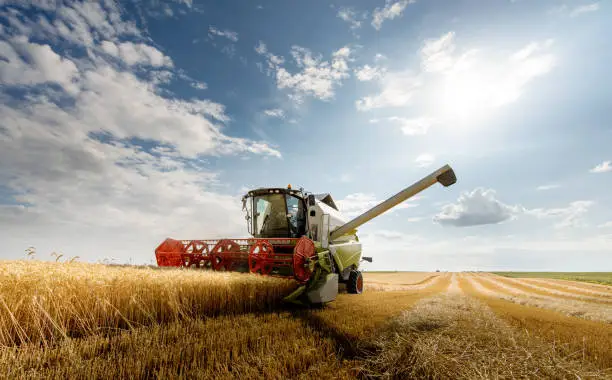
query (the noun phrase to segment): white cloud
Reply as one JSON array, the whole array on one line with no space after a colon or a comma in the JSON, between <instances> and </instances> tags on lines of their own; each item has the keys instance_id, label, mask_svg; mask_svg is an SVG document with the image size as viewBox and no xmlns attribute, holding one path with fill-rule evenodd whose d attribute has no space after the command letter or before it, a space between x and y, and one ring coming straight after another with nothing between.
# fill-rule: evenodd
<instances>
[{"instance_id":1,"label":"white cloud","mask_svg":"<svg viewBox=\"0 0 612 380\"><path fill-rule=\"evenodd\" d=\"M227 29L222 31L217 28L213 26L209 26L209 36L215 35L218 36L226 38L234 42L238 42L238 33Z\"/></svg>"},{"instance_id":2,"label":"white cloud","mask_svg":"<svg viewBox=\"0 0 612 380\"><path fill-rule=\"evenodd\" d=\"M403 12L407 5L414 2L414 0L401 0L396 2L392 2L387 0L386 4L384 8L376 8L373 13L372 25L376 30L380 30L384 21L387 20L391 20L402 15Z\"/></svg>"},{"instance_id":3,"label":"white cloud","mask_svg":"<svg viewBox=\"0 0 612 380\"><path fill-rule=\"evenodd\" d=\"M455 63L455 59L452 55L455 48L454 41L455 33L451 31L443 35L439 38L426 40L421 52L421 64L424 71L429 72L438 72L450 69Z\"/></svg>"},{"instance_id":4,"label":"white cloud","mask_svg":"<svg viewBox=\"0 0 612 380\"><path fill-rule=\"evenodd\" d=\"M355 102L356 108L361 111L383 108L414 106L423 109L429 113L435 112L439 121L451 123L477 117L496 108L515 102L522 94L530 83L551 71L557 62L551 51L554 40L537 41L527 44L510 55L501 54L495 51L483 53L480 49L465 49L461 52L455 44L455 32L451 31L437 38L425 40L420 51L420 69L416 71L408 69L385 72L377 76L380 92L363 97ZM367 66L362 79L369 79L373 77L374 70Z\"/></svg>"},{"instance_id":5,"label":"white cloud","mask_svg":"<svg viewBox=\"0 0 612 380\"><path fill-rule=\"evenodd\" d=\"M203 90L207 89L208 87L206 83L197 81L194 81L190 83L191 86L196 89Z\"/></svg>"},{"instance_id":6,"label":"white cloud","mask_svg":"<svg viewBox=\"0 0 612 380\"><path fill-rule=\"evenodd\" d=\"M593 201L581 200L572 202L567 207L561 208L544 209L540 208L537 209L525 210L525 213L529 215L533 215L539 218L554 218L561 219L554 225L556 228L575 227L583 226L584 224L582 217L594 203Z\"/></svg>"},{"instance_id":7,"label":"white cloud","mask_svg":"<svg viewBox=\"0 0 612 380\"><path fill-rule=\"evenodd\" d=\"M412 101L416 92L420 89L423 84L422 79L409 70L398 72L390 72L385 74L380 81L382 91L377 94L364 97L356 101L356 108L361 111L366 111L377 108L396 107L403 107L409 105Z\"/></svg>"},{"instance_id":8,"label":"white cloud","mask_svg":"<svg viewBox=\"0 0 612 380\"><path fill-rule=\"evenodd\" d=\"M348 195L344 198L335 202L341 212L348 217L354 217L359 215L385 200L378 200L374 194L356 193ZM402 209L417 207L418 203L412 203L416 200L421 199L418 197L414 197L406 201L387 211L386 213L390 213Z\"/></svg>"},{"instance_id":9,"label":"white cloud","mask_svg":"<svg viewBox=\"0 0 612 380\"><path fill-rule=\"evenodd\" d=\"M354 70L358 80L363 81L369 81L381 78L384 74L384 70L378 67L373 67L366 64L362 67Z\"/></svg>"},{"instance_id":10,"label":"white cloud","mask_svg":"<svg viewBox=\"0 0 612 380\"><path fill-rule=\"evenodd\" d=\"M383 61L387 59L388 58L384 55L379 53L377 53L374 58L375 62Z\"/></svg>"},{"instance_id":11,"label":"white cloud","mask_svg":"<svg viewBox=\"0 0 612 380\"><path fill-rule=\"evenodd\" d=\"M284 111L281 109L275 108L277 109L267 109L263 111L266 116L280 118L284 118L285 116Z\"/></svg>"},{"instance_id":12,"label":"white cloud","mask_svg":"<svg viewBox=\"0 0 612 380\"><path fill-rule=\"evenodd\" d=\"M459 227L501 223L508 220L514 219L522 215L533 216L539 219L555 219L554 228L578 227L584 226L583 217L594 203L593 201L583 200L571 202L567 207L551 208L540 208L528 209L520 205L507 205L497 199L495 191L491 189L476 188L472 191L462 193L456 203L443 206L442 211L432 218L436 222L445 225L451 225Z\"/></svg>"},{"instance_id":13,"label":"white cloud","mask_svg":"<svg viewBox=\"0 0 612 380\"><path fill-rule=\"evenodd\" d=\"M415 163L416 163L418 167L427 167L432 165L435 160L435 156L434 156L430 154L421 154L415 159Z\"/></svg>"},{"instance_id":14,"label":"white cloud","mask_svg":"<svg viewBox=\"0 0 612 380\"><path fill-rule=\"evenodd\" d=\"M0 41L0 82L6 85L24 85L28 86L47 83L54 83L60 85L66 91L70 93L74 93L78 92L78 88L79 72L74 62L67 58L61 57L48 46L30 42L25 38L19 37L8 41ZM27 62L22 59L20 55L26 58Z\"/></svg>"},{"instance_id":15,"label":"white cloud","mask_svg":"<svg viewBox=\"0 0 612 380\"><path fill-rule=\"evenodd\" d=\"M334 95L334 91L335 87L340 86L343 80L349 77L348 63L350 59L351 50L346 46L334 52L330 61L324 61L320 57L315 57L309 49L297 46L293 46L291 52L294 61L297 67L301 69L298 73L292 74L284 68L279 66L282 62L277 63L273 61L273 56L269 57L270 64L276 67L276 73L277 87L280 89L288 89L292 91L292 95L296 96L298 101L305 96L312 96L321 100L330 100Z\"/></svg>"},{"instance_id":16,"label":"white cloud","mask_svg":"<svg viewBox=\"0 0 612 380\"><path fill-rule=\"evenodd\" d=\"M129 66L140 65L149 65L155 67L172 67L173 65L172 60L157 49L149 45L142 43L123 42L123 43L116 44L110 41L102 41L101 46L102 50L111 55L121 59L126 64Z\"/></svg>"},{"instance_id":17,"label":"white cloud","mask_svg":"<svg viewBox=\"0 0 612 380\"><path fill-rule=\"evenodd\" d=\"M343 7L338 10L337 17L341 18L345 22L349 23L350 27L352 30L357 29L361 27L361 21L357 19L359 18L358 14L351 8Z\"/></svg>"},{"instance_id":18,"label":"white cloud","mask_svg":"<svg viewBox=\"0 0 612 380\"><path fill-rule=\"evenodd\" d=\"M286 89L290 91L287 95L295 104L300 104L309 96L322 100L328 100L334 97L336 87L341 86L343 80L350 76L349 64L353 59L351 49L345 46L333 52L330 60L323 60L322 55L315 56L310 50L300 46L291 46L291 56L299 71L292 73L284 66L286 58L270 53L264 41L259 41L255 47L255 51L266 58L267 62L266 74L275 76L277 89ZM258 64L260 71L264 71L263 65Z\"/></svg>"},{"instance_id":19,"label":"white cloud","mask_svg":"<svg viewBox=\"0 0 612 380\"><path fill-rule=\"evenodd\" d=\"M398 124L405 135L413 136L418 135L422 135L426 134L431 127L437 122L436 119L430 117L406 118L392 116L385 119L386 121L391 123ZM370 119L370 123L380 123L383 121L379 119Z\"/></svg>"},{"instance_id":20,"label":"white cloud","mask_svg":"<svg viewBox=\"0 0 612 380\"><path fill-rule=\"evenodd\" d=\"M262 41L258 41L258 43L255 47L254 49L258 54L263 55L267 53L267 48L266 44Z\"/></svg>"},{"instance_id":21,"label":"white cloud","mask_svg":"<svg viewBox=\"0 0 612 380\"><path fill-rule=\"evenodd\" d=\"M68 2L64 4L58 4L54 1L47 2L35 2L29 5L54 12L55 19L51 25L44 17L30 18L18 18L19 11L15 12L7 12L2 15L11 20L17 20L20 27L12 27L13 32L20 35L30 35L45 39L60 39L76 45L80 45L92 49L96 40L114 40L118 36L137 38L142 36L141 32L136 26L135 22L126 20L122 16L119 5L113 1L90 2ZM23 6L19 1L14 5Z\"/></svg>"},{"instance_id":22,"label":"white cloud","mask_svg":"<svg viewBox=\"0 0 612 380\"><path fill-rule=\"evenodd\" d=\"M544 191L558 188L561 186L557 184L549 184L547 185L542 185L537 187L536 190L540 191Z\"/></svg>"},{"instance_id":23,"label":"white cloud","mask_svg":"<svg viewBox=\"0 0 612 380\"><path fill-rule=\"evenodd\" d=\"M608 222L603 223L597 226L600 228L612 228L612 221L608 221Z\"/></svg>"},{"instance_id":24,"label":"white cloud","mask_svg":"<svg viewBox=\"0 0 612 380\"><path fill-rule=\"evenodd\" d=\"M456 203L446 205L442 208L441 212L434 216L433 220L440 224L461 227L500 223L515 217L521 210L520 206L509 206L497 200L495 191L491 189L476 188L472 191L462 193Z\"/></svg>"},{"instance_id":25,"label":"white cloud","mask_svg":"<svg viewBox=\"0 0 612 380\"><path fill-rule=\"evenodd\" d=\"M589 172L594 173L602 173L612 171L612 164L611 166L612 161L605 161L600 164L596 165L596 166L589 170Z\"/></svg>"},{"instance_id":26,"label":"white cloud","mask_svg":"<svg viewBox=\"0 0 612 380\"><path fill-rule=\"evenodd\" d=\"M214 171L206 167L205 156L254 154L280 157L280 152L264 142L230 136L223 132L223 123L232 122L223 105L211 100L190 100L174 97L162 91L159 85L172 79L176 73L165 56L143 39L110 3L62 6L56 12L58 19L42 33L36 20L30 20L28 14L18 15L26 28L8 30L9 38L0 45L0 76L5 87L20 86L26 96L12 98L9 92L0 93L0 162L12 162L0 167L0 182L10 189L17 205L0 205L0 237L5 243L4 256L15 257L27 246L34 245L42 251L60 250L69 255L77 254L88 261L110 253L127 258L132 254L138 263L151 260L155 246L168 236L179 238L212 238L230 234L247 234L237 196L219 193L223 188ZM29 42L31 36L66 42L70 49L54 50L48 45ZM51 91L48 84L60 84L67 93ZM143 64L135 75L132 64ZM22 37L21 30L32 34ZM119 65L114 57L127 64ZM88 49L71 49L75 46Z\"/></svg>"},{"instance_id":27,"label":"white cloud","mask_svg":"<svg viewBox=\"0 0 612 380\"><path fill-rule=\"evenodd\" d=\"M582 14L587 13L594 12L599 10L599 3L592 3L590 4L578 6L574 8L570 11L570 17L576 17Z\"/></svg>"}]
</instances>

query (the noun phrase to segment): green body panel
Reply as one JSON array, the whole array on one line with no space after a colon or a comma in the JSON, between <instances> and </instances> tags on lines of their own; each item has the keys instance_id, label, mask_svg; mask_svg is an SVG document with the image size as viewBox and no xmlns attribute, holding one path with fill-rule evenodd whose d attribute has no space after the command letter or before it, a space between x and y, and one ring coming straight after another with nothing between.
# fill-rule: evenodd
<instances>
[{"instance_id":1,"label":"green body panel","mask_svg":"<svg viewBox=\"0 0 612 380\"><path fill-rule=\"evenodd\" d=\"M353 241L354 242L349 242L334 244L330 245L330 249L333 253L335 261L340 273L341 273L347 268L351 267L358 268L361 257L362 251L361 247L361 243Z\"/></svg>"}]
</instances>

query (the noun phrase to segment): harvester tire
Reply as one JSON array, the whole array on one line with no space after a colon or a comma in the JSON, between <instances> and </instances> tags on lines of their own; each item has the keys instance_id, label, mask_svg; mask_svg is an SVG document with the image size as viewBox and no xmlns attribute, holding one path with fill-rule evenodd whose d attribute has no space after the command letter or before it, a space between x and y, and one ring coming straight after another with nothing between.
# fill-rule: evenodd
<instances>
[{"instance_id":1,"label":"harvester tire","mask_svg":"<svg viewBox=\"0 0 612 380\"><path fill-rule=\"evenodd\" d=\"M351 294L361 294L363 290L363 277L361 272L357 270L352 270L350 273L349 278L346 285L347 292Z\"/></svg>"}]
</instances>

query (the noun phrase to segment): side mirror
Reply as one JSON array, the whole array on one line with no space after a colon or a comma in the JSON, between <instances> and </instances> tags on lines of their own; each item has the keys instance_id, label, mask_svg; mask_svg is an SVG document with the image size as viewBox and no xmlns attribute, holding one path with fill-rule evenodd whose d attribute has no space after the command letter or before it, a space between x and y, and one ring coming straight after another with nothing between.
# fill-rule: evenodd
<instances>
[{"instance_id":1,"label":"side mirror","mask_svg":"<svg viewBox=\"0 0 612 380\"><path fill-rule=\"evenodd\" d=\"M367 261L371 263L373 261L372 257L362 257L363 262L364 261Z\"/></svg>"}]
</instances>

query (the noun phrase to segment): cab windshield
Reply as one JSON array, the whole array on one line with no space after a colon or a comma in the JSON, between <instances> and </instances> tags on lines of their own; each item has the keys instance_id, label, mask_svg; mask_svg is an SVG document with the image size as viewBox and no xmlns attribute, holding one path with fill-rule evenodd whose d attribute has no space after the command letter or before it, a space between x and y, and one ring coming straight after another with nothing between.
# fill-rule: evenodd
<instances>
[{"instance_id":1,"label":"cab windshield","mask_svg":"<svg viewBox=\"0 0 612 380\"><path fill-rule=\"evenodd\" d=\"M252 200L252 205L249 210L253 230L252 235L259 238L284 237L300 237L304 235L306 225L304 204L302 200L289 194L275 193L258 196L254 196Z\"/></svg>"}]
</instances>

